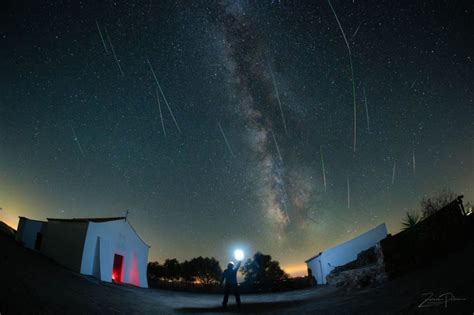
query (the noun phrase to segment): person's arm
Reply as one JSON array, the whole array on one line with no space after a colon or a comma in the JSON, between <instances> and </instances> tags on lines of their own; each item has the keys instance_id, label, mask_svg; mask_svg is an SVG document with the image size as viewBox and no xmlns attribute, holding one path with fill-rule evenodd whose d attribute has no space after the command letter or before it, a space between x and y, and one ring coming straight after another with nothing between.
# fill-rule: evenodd
<instances>
[{"instance_id":1,"label":"person's arm","mask_svg":"<svg viewBox=\"0 0 474 315\"><path fill-rule=\"evenodd\" d=\"M243 261L238 261L237 266L235 268L236 271L238 271L241 265L241 262Z\"/></svg>"}]
</instances>

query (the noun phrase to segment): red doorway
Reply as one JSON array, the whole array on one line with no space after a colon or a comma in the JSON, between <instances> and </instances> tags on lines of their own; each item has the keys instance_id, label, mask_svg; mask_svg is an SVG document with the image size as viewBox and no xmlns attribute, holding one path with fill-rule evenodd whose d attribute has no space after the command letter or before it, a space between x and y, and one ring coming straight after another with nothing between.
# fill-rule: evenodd
<instances>
[{"instance_id":1,"label":"red doorway","mask_svg":"<svg viewBox=\"0 0 474 315\"><path fill-rule=\"evenodd\" d=\"M122 281L122 274L123 260L123 256L121 255L115 254L114 257L113 267L112 276L112 281L117 283L121 283Z\"/></svg>"}]
</instances>

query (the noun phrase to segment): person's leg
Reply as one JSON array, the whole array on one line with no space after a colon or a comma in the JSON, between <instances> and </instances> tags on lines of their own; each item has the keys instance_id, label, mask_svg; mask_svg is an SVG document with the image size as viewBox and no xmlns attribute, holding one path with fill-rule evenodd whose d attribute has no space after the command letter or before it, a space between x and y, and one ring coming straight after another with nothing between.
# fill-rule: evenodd
<instances>
[{"instance_id":1,"label":"person's leg","mask_svg":"<svg viewBox=\"0 0 474 315\"><path fill-rule=\"evenodd\" d=\"M224 296L222 304L224 308L227 306L230 288L226 285L225 288L224 292Z\"/></svg>"},{"instance_id":2,"label":"person's leg","mask_svg":"<svg viewBox=\"0 0 474 315\"><path fill-rule=\"evenodd\" d=\"M240 287L236 286L234 288L234 294L236 301L238 307L240 308L241 303L240 296L239 288Z\"/></svg>"}]
</instances>

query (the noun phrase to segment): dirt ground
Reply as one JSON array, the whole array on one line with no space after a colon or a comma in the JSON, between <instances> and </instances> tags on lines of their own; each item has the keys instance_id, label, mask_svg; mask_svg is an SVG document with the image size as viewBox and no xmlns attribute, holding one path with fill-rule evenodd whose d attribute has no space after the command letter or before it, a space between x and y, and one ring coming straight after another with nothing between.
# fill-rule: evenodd
<instances>
[{"instance_id":1,"label":"dirt ground","mask_svg":"<svg viewBox=\"0 0 474 315\"><path fill-rule=\"evenodd\" d=\"M474 244L433 264L425 269L405 276L375 288L346 291L324 286L308 289L281 293L242 295L243 307L238 311L231 296L228 310L223 310L220 305L222 297L218 295L186 293L162 290L136 288L103 283L91 278L76 274L58 265L42 255L19 246L12 238L0 234L0 315L24 313L49 314L85 313L90 314L201 314L238 313L249 314L258 313L281 314L474 314ZM463 300L448 301L446 305L435 305L421 308L417 306L429 296L423 294L433 292L433 298L450 291L456 298Z\"/></svg>"}]
</instances>

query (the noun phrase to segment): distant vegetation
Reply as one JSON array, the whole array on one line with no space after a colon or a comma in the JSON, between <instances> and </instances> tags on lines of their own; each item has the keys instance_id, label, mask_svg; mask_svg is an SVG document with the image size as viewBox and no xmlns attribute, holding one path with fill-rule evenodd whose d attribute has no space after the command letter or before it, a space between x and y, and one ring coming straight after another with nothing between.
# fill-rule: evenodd
<instances>
[{"instance_id":1,"label":"distant vegetation","mask_svg":"<svg viewBox=\"0 0 474 315\"><path fill-rule=\"evenodd\" d=\"M430 216L450 203L456 199L459 195L448 189L445 188L431 196L424 196L420 202L420 211L421 215L416 211L410 212L406 212L406 216L402 220L402 229L404 230L412 228L416 226L416 224Z\"/></svg>"},{"instance_id":2,"label":"distant vegetation","mask_svg":"<svg viewBox=\"0 0 474 315\"><path fill-rule=\"evenodd\" d=\"M163 264L156 262L152 262L148 263L148 281L150 287L187 291L216 293L221 291L219 284L222 273L222 269L219 263L215 258L199 257L180 262L176 259L166 259ZM251 259L247 260L239 270L244 279L241 285L241 292L258 292L281 291L304 288L310 286L310 281L308 277L291 278L282 270L278 261L272 260L271 256L256 252Z\"/></svg>"},{"instance_id":3,"label":"distant vegetation","mask_svg":"<svg viewBox=\"0 0 474 315\"><path fill-rule=\"evenodd\" d=\"M213 258L196 257L190 260L180 263L175 259L168 259L161 265L157 262L150 262L148 265L148 278L151 283L163 281L168 282L184 282L208 286L219 283L222 272L219 262Z\"/></svg>"},{"instance_id":4,"label":"distant vegetation","mask_svg":"<svg viewBox=\"0 0 474 315\"><path fill-rule=\"evenodd\" d=\"M459 196L447 190L443 190L431 197L422 198L421 205L422 214L420 219L416 214L408 213L402 224L408 228L399 233L387 237L381 241L385 270L391 279L404 275L416 269L424 268L439 259L445 259L449 255L466 247L473 240L474 222L474 216L466 214L466 205L463 201L463 196Z\"/></svg>"},{"instance_id":5,"label":"distant vegetation","mask_svg":"<svg viewBox=\"0 0 474 315\"><path fill-rule=\"evenodd\" d=\"M456 199L459 195L446 188L429 197L425 196L420 203L421 207L421 211L423 219L425 219Z\"/></svg>"},{"instance_id":6,"label":"distant vegetation","mask_svg":"<svg viewBox=\"0 0 474 315\"><path fill-rule=\"evenodd\" d=\"M244 276L243 286L260 290L269 290L281 283L289 279L289 277L281 268L278 261L274 261L270 255L266 255L257 251L254 255L252 259L248 259L241 269Z\"/></svg>"},{"instance_id":7,"label":"distant vegetation","mask_svg":"<svg viewBox=\"0 0 474 315\"><path fill-rule=\"evenodd\" d=\"M406 212L406 216L402 221L403 230L409 229L415 227L416 225L420 220L420 216L417 212L409 213L411 212Z\"/></svg>"}]
</instances>

